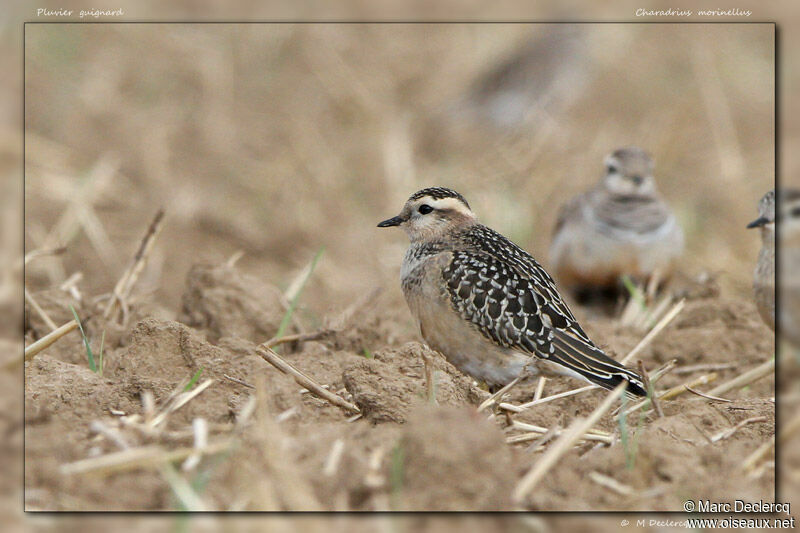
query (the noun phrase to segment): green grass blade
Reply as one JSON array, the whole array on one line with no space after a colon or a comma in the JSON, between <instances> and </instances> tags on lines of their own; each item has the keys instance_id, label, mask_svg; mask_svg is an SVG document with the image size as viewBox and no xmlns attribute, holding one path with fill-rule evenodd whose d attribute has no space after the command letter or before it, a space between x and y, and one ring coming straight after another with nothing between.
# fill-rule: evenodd
<instances>
[{"instance_id":1,"label":"green grass blade","mask_svg":"<svg viewBox=\"0 0 800 533\"><path fill-rule=\"evenodd\" d=\"M313 258L307 273L302 282L297 292L289 303L289 307L283 317L275 337L278 338L282 337L286 329L289 325L299 299L307 282L311 276L315 268L325 249L323 246L318 251Z\"/></svg>"},{"instance_id":2,"label":"green grass blade","mask_svg":"<svg viewBox=\"0 0 800 533\"><path fill-rule=\"evenodd\" d=\"M401 503L400 499L402 494L405 462L405 451L402 445L398 443L392 451L390 478L390 491L391 509L395 511L401 510L400 507Z\"/></svg>"},{"instance_id":3,"label":"green grass blade","mask_svg":"<svg viewBox=\"0 0 800 533\"><path fill-rule=\"evenodd\" d=\"M84 342L87 353L89 367L92 372L97 372L97 368L94 356L92 351L90 345L89 341L85 333L80 320L77 313L72 305L68 305L77 323Z\"/></svg>"},{"instance_id":4,"label":"green grass blade","mask_svg":"<svg viewBox=\"0 0 800 533\"><path fill-rule=\"evenodd\" d=\"M618 423L620 431L620 439L625 455L627 469L632 469L630 442L630 436L628 432L627 417L626 409L627 405L627 397L623 395L622 397L620 413L618 417Z\"/></svg>"},{"instance_id":5,"label":"green grass blade","mask_svg":"<svg viewBox=\"0 0 800 533\"><path fill-rule=\"evenodd\" d=\"M629 276L623 275L621 279L626 289L629 293L631 298L635 300L639 304L642 309L646 308L645 298L644 297L641 290L636 286Z\"/></svg>"},{"instance_id":6,"label":"green grass blade","mask_svg":"<svg viewBox=\"0 0 800 533\"><path fill-rule=\"evenodd\" d=\"M201 367L192 377L189 382L184 388L182 391L187 392L192 389L199 379L205 367Z\"/></svg>"},{"instance_id":7,"label":"green grass blade","mask_svg":"<svg viewBox=\"0 0 800 533\"><path fill-rule=\"evenodd\" d=\"M101 338L101 343L99 352L98 356L99 370L99 374L101 378L103 376L104 362L104 348L105 330L103 330Z\"/></svg>"},{"instance_id":8,"label":"green grass blade","mask_svg":"<svg viewBox=\"0 0 800 533\"><path fill-rule=\"evenodd\" d=\"M639 413L639 415L636 428L632 442L631 450L632 454L631 463L630 470L635 466L636 458L638 454L638 448L639 440L647 413L645 409L642 409Z\"/></svg>"}]
</instances>

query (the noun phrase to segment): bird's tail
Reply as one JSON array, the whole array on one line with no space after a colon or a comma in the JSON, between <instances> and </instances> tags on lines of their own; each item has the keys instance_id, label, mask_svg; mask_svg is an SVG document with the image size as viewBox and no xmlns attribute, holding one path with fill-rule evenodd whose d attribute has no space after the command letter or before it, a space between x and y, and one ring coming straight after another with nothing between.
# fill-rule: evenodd
<instances>
[{"instance_id":1,"label":"bird's tail","mask_svg":"<svg viewBox=\"0 0 800 533\"><path fill-rule=\"evenodd\" d=\"M589 381L604 388L612 390L623 381L627 381L627 396L638 396L642 397L647 395L643 379L637 372L624 366L618 362L612 359L599 349L595 347L558 330L554 330L553 344L555 349L553 353L549 355L548 360L558 364Z\"/></svg>"}]
</instances>

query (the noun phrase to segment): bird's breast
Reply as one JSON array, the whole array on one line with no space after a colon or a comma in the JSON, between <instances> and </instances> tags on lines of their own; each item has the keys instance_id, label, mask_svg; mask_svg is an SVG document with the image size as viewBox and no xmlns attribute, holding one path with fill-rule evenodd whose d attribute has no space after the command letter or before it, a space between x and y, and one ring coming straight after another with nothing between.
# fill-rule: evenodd
<instances>
[{"instance_id":1,"label":"bird's breast","mask_svg":"<svg viewBox=\"0 0 800 533\"><path fill-rule=\"evenodd\" d=\"M486 339L474 326L454 310L445 287L442 270L451 259L450 251L422 257L411 250L407 255L401 270L402 288L411 313L418 322L423 339L433 349L443 354L448 361L464 373L493 386L502 386L518 375L530 357L499 346Z\"/></svg>"}]
</instances>

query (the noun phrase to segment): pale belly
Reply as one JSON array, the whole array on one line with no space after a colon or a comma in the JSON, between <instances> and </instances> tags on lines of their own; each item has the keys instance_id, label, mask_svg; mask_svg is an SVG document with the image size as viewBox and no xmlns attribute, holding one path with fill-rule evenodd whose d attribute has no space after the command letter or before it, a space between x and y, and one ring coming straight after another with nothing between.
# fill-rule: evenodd
<instances>
[{"instance_id":1,"label":"pale belly","mask_svg":"<svg viewBox=\"0 0 800 533\"><path fill-rule=\"evenodd\" d=\"M431 348L443 354L447 360L462 372L493 387L504 385L520 375L524 366L531 359L528 355L500 347L488 340L468 322L461 318L451 306L448 295L441 290L441 285L434 276L440 275L438 268L427 269L432 279L422 279L416 283L403 283L403 290L412 315L417 319L422 337ZM434 257L427 261L436 261Z\"/></svg>"},{"instance_id":2,"label":"pale belly","mask_svg":"<svg viewBox=\"0 0 800 533\"><path fill-rule=\"evenodd\" d=\"M558 234L551 247L551 262L558 281L567 286L578 284L599 285L608 285L616 283L622 275L626 275L639 279L646 279L658 272L662 279L668 277L673 270L675 261L682 251L683 244L681 233L669 232L662 235L656 234L650 237L629 238L613 236L579 226L564 227Z\"/></svg>"},{"instance_id":3,"label":"pale belly","mask_svg":"<svg viewBox=\"0 0 800 533\"><path fill-rule=\"evenodd\" d=\"M447 360L462 372L491 386L502 386L519 376L530 357L524 354L500 347L490 342L452 310L436 302L423 300L412 296L414 303L411 311L418 317L421 333L427 344L433 349L443 354Z\"/></svg>"},{"instance_id":4,"label":"pale belly","mask_svg":"<svg viewBox=\"0 0 800 533\"><path fill-rule=\"evenodd\" d=\"M754 284L753 282L755 301L759 312L762 318L768 326L774 330L775 326L775 280L774 257L774 250L763 248L760 252L754 274Z\"/></svg>"}]
</instances>

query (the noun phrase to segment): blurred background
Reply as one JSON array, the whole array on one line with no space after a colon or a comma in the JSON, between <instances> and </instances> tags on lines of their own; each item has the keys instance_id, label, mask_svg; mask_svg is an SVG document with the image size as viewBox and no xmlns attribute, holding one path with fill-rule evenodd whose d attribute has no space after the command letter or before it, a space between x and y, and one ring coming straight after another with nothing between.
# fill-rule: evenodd
<instances>
[{"instance_id":1,"label":"blurred background","mask_svg":"<svg viewBox=\"0 0 800 533\"><path fill-rule=\"evenodd\" d=\"M655 155L657 183L687 232L689 246L680 270L690 276L715 273L733 291L750 291L751 266L760 242L742 229L753 217L757 200L773 184L774 30L772 25L502 24L439 24L31 25L26 32L26 249L69 248L64 255L39 258L25 270L28 289L64 283L68 273L82 271L81 288L91 295L109 291L135 249L147 223L160 205L168 209L165 230L142 286L168 309L177 309L186 272L193 262L220 263L241 249L240 267L284 288L320 247L326 250L314 283L308 287L309 314L322 313L375 286L391 286L401 305L397 276L406 240L399 232L377 231L375 223L397 213L410 193L430 185L450 186L465 195L482 221L514 239L544 262L559 205L601 178L605 154L622 145L639 144Z\"/></svg>"},{"instance_id":2,"label":"blurred background","mask_svg":"<svg viewBox=\"0 0 800 533\"><path fill-rule=\"evenodd\" d=\"M773 184L774 29L772 25L491 25L28 25L26 29L26 104L25 244L28 250L68 244L68 254L40 259L26 271L26 283L33 289L63 282L67 273L82 271L81 288L91 295L109 291L130 259L150 218L161 205L167 208L167 223L148 268L144 290L166 309L177 310L187 267L197 261L220 262L243 250L238 266L284 288L321 246L326 251L304 299L309 320L341 307L356 292L383 285L402 306L397 277L406 237L374 229L375 222L396 213L408 195L422 186L447 185L462 191L483 221L511 237L544 262L558 204L600 178L604 153L624 144L638 143L655 155L657 183L687 232L687 253L679 268L688 276L717 272L724 291L748 292L759 239L742 228L755 214L756 201ZM17 139L18 109L6 105L2 132L4 173L13 177L20 156ZM19 256L3 254L12 264L3 269L6 308L18 308ZM799 137L797 125L786 124L782 171L794 176L799 164L788 155ZM4 250L18 246L17 211L5 209ZM19 27L6 24L2 35L8 46L20 40ZM797 86L797 69L786 68L780 80L788 87ZM18 58L3 56L6 70L19 79ZM20 191L19 180L5 180L8 200ZM10 311L17 319L6 326L10 338L21 323L21 313ZM3 85L13 103L21 86Z\"/></svg>"}]
</instances>

